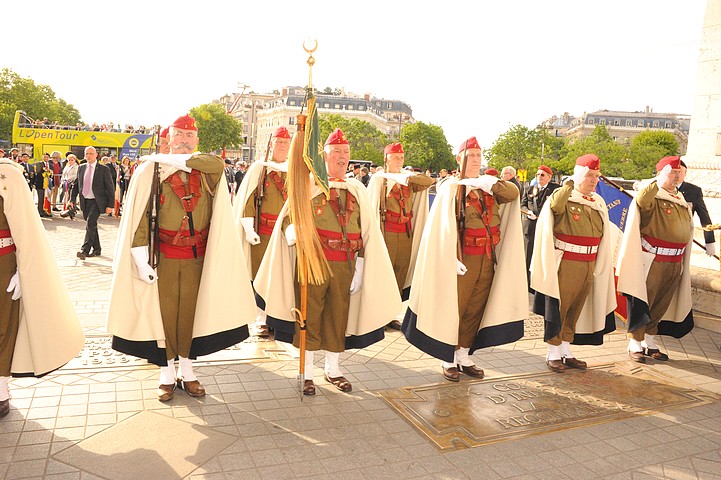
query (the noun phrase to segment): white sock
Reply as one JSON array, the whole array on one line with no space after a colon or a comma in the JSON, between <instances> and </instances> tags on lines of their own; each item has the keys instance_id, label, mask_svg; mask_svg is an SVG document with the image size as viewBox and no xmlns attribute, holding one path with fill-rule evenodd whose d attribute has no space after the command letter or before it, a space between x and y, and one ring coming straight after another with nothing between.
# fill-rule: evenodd
<instances>
[{"instance_id":1,"label":"white sock","mask_svg":"<svg viewBox=\"0 0 721 480\"><path fill-rule=\"evenodd\" d=\"M451 363L444 361L442 363L442 367L446 369L453 368L457 368L458 360L458 349L456 349L454 355L454 361Z\"/></svg>"},{"instance_id":2,"label":"white sock","mask_svg":"<svg viewBox=\"0 0 721 480\"><path fill-rule=\"evenodd\" d=\"M10 399L9 385L9 381L10 377L9 377L4 376L0 377L0 401L4 401Z\"/></svg>"},{"instance_id":3,"label":"white sock","mask_svg":"<svg viewBox=\"0 0 721 480\"><path fill-rule=\"evenodd\" d=\"M559 346L548 344L548 346L547 361L556 360L561 360L562 358L561 348L560 344Z\"/></svg>"},{"instance_id":4,"label":"white sock","mask_svg":"<svg viewBox=\"0 0 721 480\"><path fill-rule=\"evenodd\" d=\"M193 381L198 380L194 373L192 364L192 360L181 356L179 356L179 360L178 377L179 378L185 381Z\"/></svg>"},{"instance_id":5,"label":"white sock","mask_svg":"<svg viewBox=\"0 0 721 480\"><path fill-rule=\"evenodd\" d=\"M460 347L462 348L457 349L455 353L455 358L458 364L466 367L475 366L474 362L470 359L469 354L469 348Z\"/></svg>"},{"instance_id":6,"label":"white sock","mask_svg":"<svg viewBox=\"0 0 721 480\"><path fill-rule=\"evenodd\" d=\"M645 333L644 339L641 343L642 346L647 348L650 349L654 349L658 350L658 346L655 342L654 335L646 334Z\"/></svg>"},{"instance_id":7,"label":"white sock","mask_svg":"<svg viewBox=\"0 0 721 480\"><path fill-rule=\"evenodd\" d=\"M629 339L628 349L630 352L634 352L638 353L643 352L643 348L642 343L632 338Z\"/></svg>"},{"instance_id":8,"label":"white sock","mask_svg":"<svg viewBox=\"0 0 721 480\"><path fill-rule=\"evenodd\" d=\"M175 384L176 380L176 376L174 359L170 359L167 366L160 367L160 385L166 385Z\"/></svg>"},{"instance_id":9,"label":"white sock","mask_svg":"<svg viewBox=\"0 0 721 480\"><path fill-rule=\"evenodd\" d=\"M562 341L562 343L560 347L561 349L561 355L562 357L571 358L575 358L573 354L571 353L570 348L570 342Z\"/></svg>"},{"instance_id":10,"label":"white sock","mask_svg":"<svg viewBox=\"0 0 721 480\"><path fill-rule=\"evenodd\" d=\"M258 310L258 313L255 320L256 326L265 326L266 324L266 314L263 310Z\"/></svg>"},{"instance_id":11,"label":"white sock","mask_svg":"<svg viewBox=\"0 0 721 480\"><path fill-rule=\"evenodd\" d=\"M325 365L324 370L327 375L332 378L335 378L343 376L339 367L339 360L340 352L325 352Z\"/></svg>"},{"instance_id":12,"label":"white sock","mask_svg":"<svg viewBox=\"0 0 721 480\"><path fill-rule=\"evenodd\" d=\"M305 351L305 380L313 380L314 362L314 351Z\"/></svg>"}]
</instances>

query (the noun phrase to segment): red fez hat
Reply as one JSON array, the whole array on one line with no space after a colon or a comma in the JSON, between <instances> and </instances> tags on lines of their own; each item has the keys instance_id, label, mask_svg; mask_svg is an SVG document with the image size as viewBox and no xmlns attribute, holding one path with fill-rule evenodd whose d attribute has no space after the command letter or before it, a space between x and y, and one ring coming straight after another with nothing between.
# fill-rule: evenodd
<instances>
[{"instance_id":1,"label":"red fez hat","mask_svg":"<svg viewBox=\"0 0 721 480\"><path fill-rule=\"evenodd\" d=\"M404 151L401 143L394 143L387 145L384 150L384 155L398 153L404 153Z\"/></svg>"},{"instance_id":2,"label":"red fez hat","mask_svg":"<svg viewBox=\"0 0 721 480\"><path fill-rule=\"evenodd\" d=\"M345 136L340 128L336 128L329 136L325 143L325 145L345 144L349 144Z\"/></svg>"},{"instance_id":3,"label":"red fez hat","mask_svg":"<svg viewBox=\"0 0 721 480\"><path fill-rule=\"evenodd\" d=\"M164 127L160 132L159 137L162 138L167 138L169 133L169 127Z\"/></svg>"},{"instance_id":4,"label":"red fez hat","mask_svg":"<svg viewBox=\"0 0 721 480\"><path fill-rule=\"evenodd\" d=\"M553 175L553 173L551 169L547 166L543 165L540 165L538 168L539 171L542 171L546 173L551 176Z\"/></svg>"},{"instance_id":5,"label":"red fez hat","mask_svg":"<svg viewBox=\"0 0 721 480\"><path fill-rule=\"evenodd\" d=\"M681 161L679 156L668 156L661 159L656 165L656 171L660 171L667 165L671 165L671 169L681 169Z\"/></svg>"},{"instance_id":6,"label":"red fez hat","mask_svg":"<svg viewBox=\"0 0 721 480\"><path fill-rule=\"evenodd\" d=\"M275 131L272 136L274 138L283 138L290 139L291 137L290 133L289 132L285 126L279 126Z\"/></svg>"},{"instance_id":7,"label":"red fez hat","mask_svg":"<svg viewBox=\"0 0 721 480\"><path fill-rule=\"evenodd\" d=\"M471 137L465 141L460 145L459 150L459 154L465 150L468 149L481 148L476 138L477 137Z\"/></svg>"},{"instance_id":8,"label":"red fez hat","mask_svg":"<svg viewBox=\"0 0 721 480\"><path fill-rule=\"evenodd\" d=\"M484 173L484 174L494 176L498 176L498 172L497 169L493 168L487 168Z\"/></svg>"},{"instance_id":9,"label":"red fez hat","mask_svg":"<svg viewBox=\"0 0 721 480\"><path fill-rule=\"evenodd\" d=\"M194 118L189 115L184 115L175 120L171 126L175 128L186 130L191 130L198 131Z\"/></svg>"},{"instance_id":10,"label":"red fez hat","mask_svg":"<svg viewBox=\"0 0 721 480\"><path fill-rule=\"evenodd\" d=\"M589 170L600 170L600 159L594 154L586 154L581 156L576 159L576 165L589 167Z\"/></svg>"}]
</instances>

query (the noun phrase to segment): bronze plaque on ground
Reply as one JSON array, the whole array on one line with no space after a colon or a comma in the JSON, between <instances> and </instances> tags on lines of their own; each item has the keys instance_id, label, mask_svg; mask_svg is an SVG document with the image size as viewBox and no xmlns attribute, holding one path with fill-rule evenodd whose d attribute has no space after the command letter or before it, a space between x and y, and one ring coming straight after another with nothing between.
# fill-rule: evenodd
<instances>
[{"instance_id":1,"label":"bronze plaque on ground","mask_svg":"<svg viewBox=\"0 0 721 480\"><path fill-rule=\"evenodd\" d=\"M585 371L576 370L563 373L522 374L513 376L402 388L379 392L382 397L408 421L425 435L441 449L462 449L544 433L612 421L639 415L647 415L670 409L688 408L718 401L720 396L678 382L647 367L623 363L593 367Z\"/></svg>"}]
</instances>

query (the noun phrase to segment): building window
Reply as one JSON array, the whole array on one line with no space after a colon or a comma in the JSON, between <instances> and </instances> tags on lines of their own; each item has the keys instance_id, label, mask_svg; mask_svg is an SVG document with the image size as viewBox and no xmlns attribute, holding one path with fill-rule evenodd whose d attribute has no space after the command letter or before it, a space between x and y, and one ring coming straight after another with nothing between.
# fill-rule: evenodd
<instances>
[{"instance_id":1,"label":"building window","mask_svg":"<svg viewBox=\"0 0 721 480\"><path fill-rule=\"evenodd\" d=\"M297 103L293 100L290 100L289 103L290 106L295 106L296 104Z\"/></svg>"},{"instance_id":2,"label":"building window","mask_svg":"<svg viewBox=\"0 0 721 480\"><path fill-rule=\"evenodd\" d=\"M620 126L620 121L617 119L615 119L614 122L614 126Z\"/></svg>"},{"instance_id":3,"label":"building window","mask_svg":"<svg viewBox=\"0 0 721 480\"><path fill-rule=\"evenodd\" d=\"M656 120L654 121L653 122L653 128L658 128L659 126L659 122L660 121Z\"/></svg>"},{"instance_id":4,"label":"building window","mask_svg":"<svg viewBox=\"0 0 721 480\"><path fill-rule=\"evenodd\" d=\"M606 125L606 119L600 119L599 124L602 125Z\"/></svg>"},{"instance_id":5,"label":"building window","mask_svg":"<svg viewBox=\"0 0 721 480\"><path fill-rule=\"evenodd\" d=\"M590 116L587 120L587 124L592 125L594 124L594 118L590 118Z\"/></svg>"},{"instance_id":6,"label":"building window","mask_svg":"<svg viewBox=\"0 0 721 480\"><path fill-rule=\"evenodd\" d=\"M348 110L353 110L354 108L355 107L351 104L350 103L347 107Z\"/></svg>"},{"instance_id":7,"label":"building window","mask_svg":"<svg viewBox=\"0 0 721 480\"><path fill-rule=\"evenodd\" d=\"M633 126L632 122L633 124L632 120L628 119L626 121L626 125L627 127L631 127Z\"/></svg>"},{"instance_id":8,"label":"building window","mask_svg":"<svg viewBox=\"0 0 721 480\"><path fill-rule=\"evenodd\" d=\"M296 120L295 117L291 116L290 118L289 116L289 125L295 125Z\"/></svg>"},{"instance_id":9,"label":"building window","mask_svg":"<svg viewBox=\"0 0 721 480\"><path fill-rule=\"evenodd\" d=\"M666 121L665 124L665 128L668 129L672 128L671 122L670 121Z\"/></svg>"},{"instance_id":10,"label":"building window","mask_svg":"<svg viewBox=\"0 0 721 480\"><path fill-rule=\"evenodd\" d=\"M324 108L330 108L330 104L328 103L324 103Z\"/></svg>"},{"instance_id":11,"label":"building window","mask_svg":"<svg viewBox=\"0 0 721 480\"><path fill-rule=\"evenodd\" d=\"M638 127L644 127L645 123L644 125L644 120L638 120Z\"/></svg>"}]
</instances>

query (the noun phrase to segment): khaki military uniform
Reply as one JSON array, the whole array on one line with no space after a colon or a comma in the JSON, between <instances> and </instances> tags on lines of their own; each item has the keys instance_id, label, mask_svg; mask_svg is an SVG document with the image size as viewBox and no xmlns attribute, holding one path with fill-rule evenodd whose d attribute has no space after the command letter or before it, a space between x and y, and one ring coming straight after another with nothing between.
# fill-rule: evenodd
<instances>
[{"instance_id":1,"label":"khaki military uniform","mask_svg":"<svg viewBox=\"0 0 721 480\"><path fill-rule=\"evenodd\" d=\"M324 239L343 240L343 234L338 217L330 204L336 191L341 212L348 208L348 199L352 194L347 189L331 188L331 200L327 199L323 193L314 197L311 201L315 220L315 225L321 238L323 249L330 266L331 276L323 285L308 284L306 320L306 347L308 351L322 350L333 352L345 352L347 326L350 303L350 288L355 270L355 261L358 255L363 256L363 248L351 248L351 252L338 249L328 248ZM356 202L347 220L346 232L347 238L359 246L361 237L360 206ZM298 325L294 337L294 345L298 348ZM300 306L300 291L296 288L296 301Z\"/></svg>"},{"instance_id":2,"label":"khaki military uniform","mask_svg":"<svg viewBox=\"0 0 721 480\"><path fill-rule=\"evenodd\" d=\"M433 183L433 179L424 175L415 175L408 178L409 186L404 186L397 183L387 192L385 202L386 216L384 224L384 238L399 289L402 294L410 265L412 253L413 235L421 235L422 231L413 230L414 214L412 208L415 196L421 192L425 192Z\"/></svg>"},{"instance_id":3,"label":"khaki military uniform","mask_svg":"<svg viewBox=\"0 0 721 480\"><path fill-rule=\"evenodd\" d=\"M655 246L683 248L691 239L691 233L690 226L692 221L689 209L683 205L655 197L660 188L655 181L651 184L639 192L635 200L637 204L640 216L640 228L641 236ZM647 298L650 315L650 322L643 327L630 332L634 339L638 341L644 340L645 334L654 335L658 334L658 326L661 319L668 308L679 285L683 268L682 254L672 259L657 255L650 267L649 273L646 278ZM683 198L680 193L676 192L670 195L676 195Z\"/></svg>"},{"instance_id":4,"label":"khaki military uniform","mask_svg":"<svg viewBox=\"0 0 721 480\"><path fill-rule=\"evenodd\" d=\"M586 300L593 286L596 254L583 254L564 252L558 272L560 304L561 329L559 334L546 341L552 345L561 345L562 341L573 342L576 330L576 325ZM588 206L569 200L574 188L573 182L567 182L564 186L556 190L550 198L550 208L554 217L554 225L553 229L555 238L574 245L599 246L603 233L603 219L598 211ZM589 202L594 197L588 196Z\"/></svg>"},{"instance_id":5,"label":"khaki military uniform","mask_svg":"<svg viewBox=\"0 0 721 480\"><path fill-rule=\"evenodd\" d=\"M457 276L459 323L458 347L463 348L472 347L482 319L494 277L494 266L491 253L491 247L487 240L486 223L478 209L473 205L485 200L487 205L493 200L489 210L490 215L488 225L491 229L494 247L498 242L501 235L497 233L501 223L498 206L515 200L519 195L518 189L511 182L499 181L492 188L492 196L484 193L479 189L467 189L465 209L465 238L459 239L463 249L463 263L467 269L466 274Z\"/></svg>"},{"instance_id":6,"label":"khaki military uniform","mask_svg":"<svg viewBox=\"0 0 721 480\"><path fill-rule=\"evenodd\" d=\"M251 258L251 277L255 278L259 267L269 243L271 234L279 213L283 206L287 197L287 188L285 184L287 173L283 172L267 171L263 179L263 197L261 203L261 211L260 224L257 232L260 238L260 244L250 246ZM257 214L256 203L256 194L252 194L248 199L244 208L243 217L249 217L256 218Z\"/></svg>"},{"instance_id":7,"label":"khaki military uniform","mask_svg":"<svg viewBox=\"0 0 721 480\"><path fill-rule=\"evenodd\" d=\"M11 365L18 331L20 302L12 300L13 292L5 292L6 288L17 269L15 249L10 246L0 250L0 290L0 376L11 376ZM0 231L5 231L0 236L5 237L10 236L8 221L4 211L4 199L0 196Z\"/></svg>"},{"instance_id":8,"label":"khaki military uniform","mask_svg":"<svg viewBox=\"0 0 721 480\"><path fill-rule=\"evenodd\" d=\"M188 258L171 258L177 255L162 252L163 246L161 241L161 251L158 263L158 286L160 306L165 334L167 359L171 359L177 356L189 357L193 334L193 325L204 260L204 243L196 245L197 259L192 257L192 247L176 247L176 251L183 250ZM191 157L187 162L187 166L201 173L200 195L192 214L195 232L208 231L212 215L212 201L219 181L224 171L224 163L216 156L202 154ZM158 224L161 231L177 232L183 224L185 210L178 196L166 180L161 184L160 208L158 214ZM147 222L141 221L133 239L132 246L143 246L149 244L149 234ZM179 171L181 177L186 184L190 174ZM187 226L181 233L184 237L190 234Z\"/></svg>"}]
</instances>

